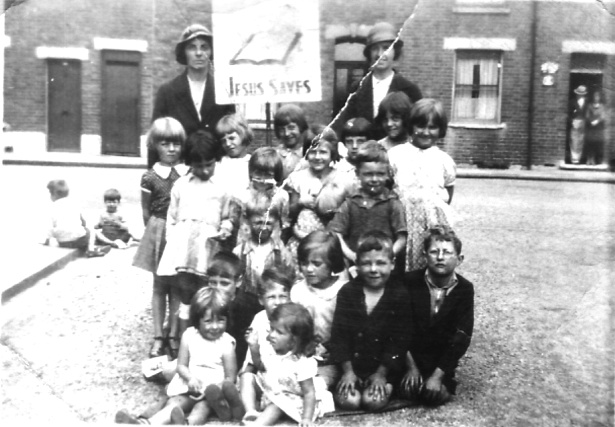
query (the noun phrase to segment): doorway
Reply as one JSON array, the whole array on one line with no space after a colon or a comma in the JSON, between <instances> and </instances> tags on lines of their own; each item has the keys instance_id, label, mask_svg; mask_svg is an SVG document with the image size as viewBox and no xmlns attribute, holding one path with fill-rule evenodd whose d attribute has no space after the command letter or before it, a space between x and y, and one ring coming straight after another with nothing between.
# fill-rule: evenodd
<instances>
[{"instance_id":1,"label":"doorway","mask_svg":"<svg viewBox=\"0 0 615 427\"><path fill-rule=\"evenodd\" d=\"M141 54L137 52L102 50L102 99L101 136L102 142L101 153L109 155L140 156L140 72Z\"/></svg>"},{"instance_id":2,"label":"doorway","mask_svg":"<svg viewBox=\"0 0 615 427\"><path fill-rule=\"evenodd\" d=\"M82 107L81 90L81 62L77 60L59 59L47 59L48 77L48 103L47 110L48 132L48 151L61 152L80 152L81 128L81 111Z\"/></svg>"}]
</instances>

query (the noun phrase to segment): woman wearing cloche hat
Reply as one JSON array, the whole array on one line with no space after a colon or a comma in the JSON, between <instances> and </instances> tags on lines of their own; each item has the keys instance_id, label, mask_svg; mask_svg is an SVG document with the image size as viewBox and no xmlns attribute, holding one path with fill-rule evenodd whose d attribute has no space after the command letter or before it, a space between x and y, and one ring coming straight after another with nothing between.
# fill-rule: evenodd
<instances>
[{"instance_id":1,"label":"woman wearing cloche hat","mask_svg":"<svg viewBox=\"0 0 615 427\"><path fill-rule=\"evenodd\" d=\"M404 78L403 76L393 69L394 63L402 54L403 41L397 38L397 30L388 22L378 22L368 32L364 54L370 68L371 76L368 76L361 87L354 95L350 95L350 100L347 106L341 113L339 117L332 126L338 133L345 122L354 117L363 117L374 124L374 139L380 139L386 136L384 130L373 121L377 113L379 104L388 93L398 91L405 92L413 103L421 99L422 95L418 86ZM388 49L392 44L392 49Z\"/></svg>"},{"instance_id":2,"label":"woman wearing cloche hat","mask_svg":"<svg viewBox=\"0 0 615 427\"><path fill-rule=\"evenodd\" d=\"M186 66L185 72L162 85L156 95L152 120L162 117L170 116L176 119L182 124L187 136L198 130L207 130L213 133L217 122L224 115L234 113L235 109L234 105L219 105L215 103L214 81L212 64L213 56L213 37L211 32L207 27L197 24L192 24L183 31L179 40L175 47L175 58L178 63Z\"/></svg>"}]
</instances>

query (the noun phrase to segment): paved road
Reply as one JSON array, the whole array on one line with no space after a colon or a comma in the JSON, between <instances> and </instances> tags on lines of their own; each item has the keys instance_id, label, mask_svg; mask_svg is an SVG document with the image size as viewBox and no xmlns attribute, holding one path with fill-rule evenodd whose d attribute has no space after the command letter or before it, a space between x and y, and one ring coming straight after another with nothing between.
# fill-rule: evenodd
<instances>
[{"instance_id":1,"label":"paved road","mask_svg":"<svg viewBox=\"0 0 615 427\"><path fill-rule=\"evenodd\" d=\"M459 179L453 204L461 216L457 229L464 242L465 261L461 272L476 284L476 330L471 348L461 367L459 395L454 402L435 412L412 410L390 414L385 422L392 425L408 425L410 419L423 426L440 425L443 419L453 420L453 425L575 425L596 423L613 424L606 414L613 397L613 333L610 319L613 275L615 186L606 184ZM2 388L2 420L15 423L72 421L109 422L118 408L125 407L136 411L160 397L161 388L144 382L139 372L140 362L150 346L150 277L130 267L131 251L115 251L105 258L77 260L4 305L1 356L5 377ZM101 193L113 185L124 194L123 208L138 215L138 182L141 170L26 167L8 167L12 179L25 185L11 190L8 199L32 207L45 200L45 182L54 177L66 177L75 195L83 199L89 212L95 212L102 207ZM366 416L359 419L326 419L325 425L382 423L380 416ZM32 215L24 211L21 218Z\"/></svg>"}]
</instances>

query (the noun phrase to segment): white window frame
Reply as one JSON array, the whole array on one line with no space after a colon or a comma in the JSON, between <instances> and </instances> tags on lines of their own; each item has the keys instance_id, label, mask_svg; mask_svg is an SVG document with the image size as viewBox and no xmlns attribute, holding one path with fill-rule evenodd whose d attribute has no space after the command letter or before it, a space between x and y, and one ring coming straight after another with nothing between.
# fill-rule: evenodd
<instances>
[{"instance_id":1,"label":"white window frame","mask_svg":"<svg viewBox=\"0 0 615 427\"><path fill-rule=\"evenodd\" d=\"M266 103L241 103L236 105L237 112L243 115L243 116L248 122L253 129L266 129ZM270 103L270 124L272 130L273 128L273 119L279 105L278 103Z\"/></svg>"}]
</instances>

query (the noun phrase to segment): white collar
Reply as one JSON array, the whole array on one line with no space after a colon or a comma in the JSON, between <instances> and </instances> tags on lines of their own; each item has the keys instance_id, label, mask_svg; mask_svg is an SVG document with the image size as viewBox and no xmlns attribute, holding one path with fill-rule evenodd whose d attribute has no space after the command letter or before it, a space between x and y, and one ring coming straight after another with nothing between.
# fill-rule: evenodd
<instances>
[{"instance_id":1,"label":"white collar","mask_svg":"<svg viewBox=\"0 0 615 427\"><path fill-rule=\"evenodd\" d=\"M170 174L173 167L179 175L183 176L187 174L189 170L188 166L182 163L180 163L174 166L168 166L164 165L157 161L152 168L157 175L164 179L168 178Z\"/></svg>"}]
</instances>

